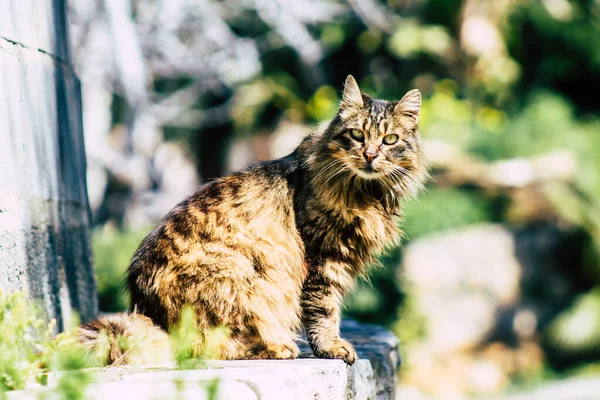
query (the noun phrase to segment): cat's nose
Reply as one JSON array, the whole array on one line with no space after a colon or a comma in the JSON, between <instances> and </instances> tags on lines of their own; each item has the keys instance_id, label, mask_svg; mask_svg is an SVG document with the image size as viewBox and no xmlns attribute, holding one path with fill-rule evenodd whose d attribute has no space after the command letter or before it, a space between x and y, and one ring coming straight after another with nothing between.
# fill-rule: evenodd
<instances>
[{"instance_id":1,"label":"cat's nose","mask_svg":"<svg viewBox=\"0 0 600 400\"><path fill-rule=\"evenodd\" d=\"M373 149L369 148L370 149L365 150L364 155L365 158L369 164L373 162L373 161L378 155L377 151Z\"/></svg>"}]
</instances>

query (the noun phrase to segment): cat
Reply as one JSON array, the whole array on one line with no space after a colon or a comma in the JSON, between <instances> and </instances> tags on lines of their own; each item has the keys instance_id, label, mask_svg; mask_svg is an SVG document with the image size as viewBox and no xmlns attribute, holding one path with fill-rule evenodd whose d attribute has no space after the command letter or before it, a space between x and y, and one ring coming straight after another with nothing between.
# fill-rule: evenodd
<instances>
[{"instance_id":1,"label":"cat","mask_svg":"<svg viewBox=\"0 0 600 400\"><path fill-rule=\"evenodd\" d=\"M131 313L104 317L80 328L80 340L92 347L102 334L148 337L165 348L166 332L177 325L184 305L193 306L201 338L218 325L226 328L228 335L215 354L218 359L291 359L300 355L296 342L300 328L304 327L307 340L316 357L342 360L351 365L358 358L352 345L340 337L340 309L343 297L353 288L358 277L365 274L374 257L386 248L397 244L400 236L398 217L402 216L402 199L416 195L428 176L418 133L418 121L421 104L421 93L414 88L398 101L391 102L375 99L362 92L352 76L347 76L337 116L304 139L294 152L280 159L264 162L205 184L173 209L142 242L129 266L126 282L131 295ZM149 356L125 354L112 346L106 357L107 363L146 363ZM149 333L142 335L139 326L145 326Z\"/></svg>"}]
</instances>

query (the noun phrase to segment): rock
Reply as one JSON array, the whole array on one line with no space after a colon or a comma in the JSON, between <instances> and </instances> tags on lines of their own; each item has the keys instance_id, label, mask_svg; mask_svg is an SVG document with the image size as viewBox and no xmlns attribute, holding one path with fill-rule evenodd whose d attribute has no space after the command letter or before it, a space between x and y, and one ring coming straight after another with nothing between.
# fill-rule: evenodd
<instances>
[{"instance_id":1,"label":"rock","mask_svg":"<svg viewBox=\"0 0 600 400\"><path fill-rule=\"evenodd\" d=\"M403 374L403 382L415 386L425 395L436 394L445 399L462 397L465 393L492 393L506 386L514 377L534 374L540 371L547 357L540 343L541 329L575 294L584 289L576 267L581 244L572 233L547 224L515 230L500 225L488 224L469 227L432 236L411 243L405 250L401 278L408 283L418 311L426 321L424 338L410 347L410 366Z\"/></svg>"},{"instance_id":2,"label":"rock","mask_svg":"<svg viewBox=\"0 0 600 400\"><path fill-rule=\"evenodd\" d=\"M520 264L515 255L515 245L512 233L503 227L495 225L483 225L428 238L415 242L406 248L402 274L411 284L419 300L421 311L428 321L428 334L427 341L438 351L443 351L467 348L482 341L495 325L495 309L514 303L517 299L521 274Z\"/></svg>"},{"instance_id":3,"label":"rock","mask_svg":"<svg viewBox=\"0 0 600 400\"><path fill-rule=\"evenodd\" d=\"M24 290L32 297L41 299L49 318L56 318L59 330L69 326L73 309L79 313L84 322L97 315L97 303L94 277L92 268L89 229L89 212L85 178L86 166L83 138L79 81L73 71L70 59L65 0L44 1L25 0L17 2L0 2L0 265L0 288L7 291Z\"/></svg>"}]
</instances>

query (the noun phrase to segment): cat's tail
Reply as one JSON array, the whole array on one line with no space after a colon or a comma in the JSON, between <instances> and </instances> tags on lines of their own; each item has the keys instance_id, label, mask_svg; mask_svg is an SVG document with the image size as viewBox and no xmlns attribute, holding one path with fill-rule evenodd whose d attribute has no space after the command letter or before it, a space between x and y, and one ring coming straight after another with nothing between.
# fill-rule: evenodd
<instances>
[{"instance_id":1,"label":"cat's tail","mask_svg":"<svg viewBox=\"0 0 600 400\"><path fill-rule=\"evenodd\" d=\"M173 363L173 356L170 341L167 333L152 322L149 318L137 313L120 313L103 316L78 328L76 335L78 340L85 348L98 356L107 366L130 365L161 365Z\"/></svg>"}]
</instances>

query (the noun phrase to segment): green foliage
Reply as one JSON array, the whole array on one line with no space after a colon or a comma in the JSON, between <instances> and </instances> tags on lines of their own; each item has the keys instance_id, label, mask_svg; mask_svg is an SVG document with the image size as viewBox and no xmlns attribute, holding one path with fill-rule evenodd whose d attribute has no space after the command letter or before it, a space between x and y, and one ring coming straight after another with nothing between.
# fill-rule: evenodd
<instances>
[{"instance_id":1,"label":"green foliage","mask_svg":"<svg viewBox=\"0 0 600 400\"><path fill-rule=\"evenodd\" d=\"M205 386L205 388L207 395L207 400L217 400L219 397L219 386L220 382L219 378L215 378L207 383Z\"/></svg>"},{"instance_id":2,"label":"green foliage","mask_svg":"<svg viewBox=\"0 0 600 400\"><path fill-rule=\"evenodd\" d=\"M93 375L86 368L99 365L97 364L88 362L89 358L87 353L81 349L69 348L57 353L53 366L53 370L57 371L61 371L57 382L56 389L57 398L68 400L79 400L85 398L84 396L86 387L93 381Z\"/></svg>"},{"instance_id":3,"label":"green foliage","mask_svg":"<svg viewBox=\"0 0 600 400\"><path fill-rule=\"evenodd\" d=\"M571 184L563 183L555 183L547 188L546 193L561 217L588 233L592 240L585 258L586 266L590 271L590 277L596 283L600 282L600 134L600 119L575 123L574 128L569 131L569 142L565 147L570 148L578 157L578 171L575 182Z\"/></svg>"},{"instance_id":4,"label":"green foliage","mask_svg":"<svg viewBox=\"0 0 600 400\"><path fill-rule=\"evenodd\" d=\"M570 376L583 376L596 377L600 376L600 361L592 361L592 362L585 364L577 366L568 370L565 375Z\"/></svg>"},{"instance_id":5,"label":"green foliage","mask_svg":"<svg viewBox=\"0 0 600 400\"><path fill-rule=\"evenodd\" d=\"M400 253L396 248L388 255L380 257L380 265L372 270L367 279L359 281L356 289L349 294L345 300L345 316L365 322L389 325L395 321L397 306L403 302L403 292L396 282L396 269L400 261Z\"/></svg>"},{"instance_id":6,"label":"green foliage","mask_svg":"<svg viewBox=\"0 0 600 400\"><path fill-rule=\"evenodd\" d=\"M194 360L198 352L197 347L202 339L198 332L195 315L192 307L186 306L183 310L181 316L181 320L178 326L170 332L170 336L174 358L177 364L180 369L186 369L194 366L195 364Z\"/></svg>"},{"instance_id":7,"label":"green foliage","mask_svg":"<svg viewBox=\"0 0 600 400\"><path fill-rule=\"evenodd\" d=\"M432 188L432 189L420 195L417 200L408 201L405 206L406 217L402 226L405 234L411 241L425 235L450 229L458 228L464 226L488 221L492 218L485 199L476 193L455 189Z\"/></svg>"},{"instance_id":8,"label":"green foliage","mask_svg":"<svg viewBox=\"0 0 600 400\"><path fill-rule=\"evenodd\" d=\"M448 79L439 81L435 85L434 90L430 97L423 100L421 109L419 126L423 136L429 138L434 138L443 139L462 146L466 146L473 138L472 122L475 118L474 113L474 108L471 102L465 99L459 98L459 86L455 81Z\"/></svg>"},{"instance_id":9,"label":"green foliage","mask_svg":"<svg viewBox=\"0 0 600 400\"><path fill-rule=\"evenodd\" d=\"M321 42L328 50L332 50L340 47L344 42L346 33L345 33L343 25L336 24L332 24L324 27L321 32L320 38Z\"/></svg>"},{"instance_id":10,"label":"green foliage","mask_svg":"<svg viewBox=\"0 0 600 400\"><path fill-rule=\"evenodd\" d=\"M73 337L68 334L62 334L53 339L51 337L55 327L55 322L45 323L45 317L40 308L34 302L27 299L23 293L17 292L10 294L5 294L0 291L0 399L6 391L24 389L35 382L47 384L47 373L52 372L59 375L56 390L50 394L52 398L69 399L81 399L86 386L91 380L90 374L82 370L85 368L99 366L98 360L78 346Z\"/></svg>"},{"instance_id":11,"label":"green foliage","mask_svg":"<svg viewBox=\"0 0 600 400\"><path fill-rule=\"evenodd\" d=\"M427 318L422 314L418 308L417 301L413 291L412 292L405 282L403 288L406 294L403 302L398 309L395 321L391 326L392 331L396 334L403 344L410 345L426 335L427 331Z\"/></svg>"},{"instance_id":12,"label":"green foliage","mask_svg":"<svg viewBox=\"0 0 600 400\"><path fill-rule=\"evenodd\" d=\"M518 92L525 93L533 88L542 87L563 93L584 108L593 105L597 112L598 101L590 98L588 94L596 92L600 84L598 72L600 68L600 28L597 1L568 1L552 4L540 1L518 2L510 11L504 33L504 38L511 56L522 66L523 74L521 85L517 88Z\"/></svg>"},{"instance_id":13,"label":"green foliage","mask_svg":"<svg viewBox=\"0 0 600 400\"><path fill-rule=\"evenodd\" d=\"M557 316L547 328L547 334L546 339L554 345L561 353L571 354L575 353L584 354L600 354L600 285L587 293L580 295L573 305Z\"/></svg>"},{"instance_id":14,"label":"green foliage","mask_svg":"<svg viewBox=\"0 0 600 400\"><path fill-rule=\"evenodd\" d=\"M129 263L135 251L148 230L141 230L133 232L129 231L121 231L114 229L98 229L93 232L92 242L93 248L95 269L97 280L97 287L99 298L99 307L102 312L114 312L127 310L129 306L128 298L124 283L126 270Z\"/></svg>"},{"instance_id":15,"label":"green foliage","mask_svg":"<svg viewBox=\"0 0 600 400\"><path fill-rule=\"evenodd\" d=\"M389 51L394 55L400 58L407 59L416 58L421 52L435 57L442 57L452 47L452 39L445 27L433 25L425 25L421 24L416 21L405 21L389 39L388 44Z\"/></svg>"},{"instance_id":16,"label":"green foliage","mask_svg":"<svg viewBox=\"0 0 600 400\"><path fill-rule=\"evenodd\" d=\"M229 332L224 328L219 327L214 329L204 336L198 328L195 315L193 308L189 306L185 306L182 312L179 324L174 328L170 332L171 345L175 360L180 369L185 369L196 368L203 365L203 360L214 358L221 344L227 339Z\"/></svg>"},{"instance_id":17,"label":"green foliage","mask_svg":"<svg viewBox=\"0 0 600 400\"><path fill-rule=\"evenodd\" d=\"M7 391L20 390L32 387L35 382L44 385L48 384L49 376L56 382L52 390L47 390L40 393L40 398L56 400L77 400L85 398L85 392L88 385L94 381L94 368L103 366L104 354L101 348L98 352L89 352L79 345L76 337L70 332L62 333L52 338L55 327L55 322L46 324L41 310L21 292L5 294L0 290L0 399L5 399ZM202 340L198 332L193 311L188 307L184 310L180 325L173 331L171 336L173 349L178 366L182 369L204 367L203 359L211 357L227 335L225 330L217 329ZM215 379L202 384L208 399L218 399L219 380ZM135 341L122 340L118 343L125 349L135 346ZM78 318L73 318L74 326L79 324Z\"/></svg>"},{"instance_id":18,"label":"green foliage","mask_svg":"<svg viewBox=\"0 0 600 400\"><path fill-rule=\"evenodd\" d=\"M551 202L553 203L558 213L566 220L588 233L592 240L586 255L586 263L589 270L590 277L598 281L600 277L600 202L595 194L600 187L600 180L588 184L582 183L575 187L560 183L553 184L547 188L546 193Z\"/></svg>"},{"instance_id":19,"label":"green foliage","mask_svg":"<svg viewBox=\"0 0 600 400\"><path fill-rule=\"evenodd\" d=\"M524 109L511 118L510 123L497 133L483 133L476 136L472 142L471 147L472 151L481 155L487 159L492 160L515 157L521 157L534 156L558 149L573 148L580 134L578 125L575 120L572 105L562 97L548 92L539 92L532 95L526 103Z\"/></svg>"},{"instance_id":20,"label":"green foliage","mask_svg":"<svg viewBox=\"0 0 600 400\"><path fill-rule=\"evenodd\" d=\"M319 121L332 118L336 114L339 99L338 98L336 90L330 86L321 86L315 93L308 102L308 110L309 114L314 120Z\"/></svg>"},{"instance_id":21,"label":"green foliage","mask_svg":"<svg viewBox=\"0 0 600 400\"><path fill-rule=\"evenodd\" d=\"M0 290L0 393L10 390L23 389L30 379L41 380L43 370L42 366L43 356L47 353L50 334L54 328L53 324L45 325L40 309L27 301L22 293L5 294Z\"/></svg>"}]
</instances>

